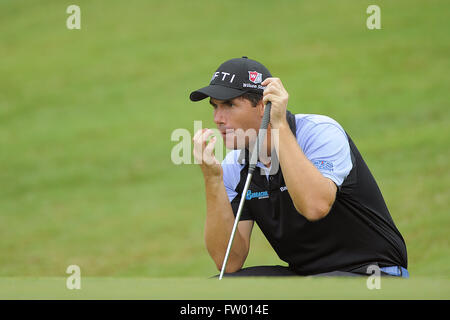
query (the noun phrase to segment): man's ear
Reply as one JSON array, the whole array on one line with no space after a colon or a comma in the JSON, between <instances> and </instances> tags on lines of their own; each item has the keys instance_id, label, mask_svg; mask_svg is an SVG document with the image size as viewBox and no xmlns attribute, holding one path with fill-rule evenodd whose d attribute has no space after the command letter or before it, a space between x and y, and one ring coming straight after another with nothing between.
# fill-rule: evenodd
<instances>
[{"instance_id":1,"label":"man's ear","mask_svg":"<svg viewBox=\"0 0 450 320\"><path fill-rule=\"evenodd\" d=\"M256 106L257 107L261 118L263 117L264 113L264 109L265 109L264 107L263 100L261 99Z\"/></svg>"}]
</instances>

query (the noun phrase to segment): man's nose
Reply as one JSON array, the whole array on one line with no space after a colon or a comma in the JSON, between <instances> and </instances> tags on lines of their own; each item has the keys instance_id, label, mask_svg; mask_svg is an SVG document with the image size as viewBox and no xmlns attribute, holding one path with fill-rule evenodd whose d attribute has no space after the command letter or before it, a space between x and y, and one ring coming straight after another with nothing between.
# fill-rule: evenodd
<instances>
[{"instance_id":1,"label":"man's nose","mask_svg":"<svg viewBox=\"0 0 450 320\"><path fill-rule=\"evenodd\" d=\"M214 121L217 125L226 123L225 122L225 117L224 113L222 109L218 107L214 111Z\"/></svg>"}]
</instances>

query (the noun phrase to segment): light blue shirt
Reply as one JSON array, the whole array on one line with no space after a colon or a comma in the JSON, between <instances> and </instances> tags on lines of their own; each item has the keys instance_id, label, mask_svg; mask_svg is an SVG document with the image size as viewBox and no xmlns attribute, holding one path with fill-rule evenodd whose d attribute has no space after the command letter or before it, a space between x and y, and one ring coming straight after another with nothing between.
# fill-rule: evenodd
<instances>
[{"instance_id":1,"label":"light blue shirt","mask_svg":"<svg viewBox=\"0 0 450 320\"><path fill-rule=\"evenodd\" d=\"M339 187L351 171L352 165L349 142L346 133L339 123L327 116L310 114L295 114L296 126L296 134L297 142L305 155L319 171L325 177L329 178ZM228 153L222 163L224 183L230 202L237 196L235 189L241 179L240 172L245 166L238 161L240 153L245 150L233 150ZM256 167L259 167L268 175L271 168L266 168L262 163L258 162Z\"/></svg>"},{"instance_id":2,"label":"light blue shirt","mask_svg":"<svg viewBox=\"0 0 450 320\"><path fill-rule=\"evenodd\" d=\"M352 168L352 163L348 138L344 130L339 123L329 117L321 115L295 114L297 130L296 133L298 143L305 155L324 176L331 179L339 187L348 175Z\"/></svg>"}]
</instances>

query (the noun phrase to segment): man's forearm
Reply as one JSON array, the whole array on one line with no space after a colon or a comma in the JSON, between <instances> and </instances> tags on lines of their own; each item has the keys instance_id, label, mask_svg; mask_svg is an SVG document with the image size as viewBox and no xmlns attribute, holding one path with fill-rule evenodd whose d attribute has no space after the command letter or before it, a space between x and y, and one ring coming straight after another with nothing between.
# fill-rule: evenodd
<instances>
[{"instance_id":1,"label":"man's forearm","mask_svg":"<svg viewBox=\"0 0 450 320\"><path fill-rule=\"evenodd\" d=\"M317 220L325 216L329 211L334 201L335 195L332 190L333 186L331 181L323 176L314 166L304 154L291 131L287 123L279 127L279 143L275 145L279 159L287 189L296 208L303 216L312 221Z\"/></svg>"},{"instance_id":2,"label":"man's forearm","mask_svg":"<svg viewBox=\"0 0 450 320\"><path fill-rule=\"evenodd\" d=\"M209 253L220 271L234 223L234 215L221 177L215 177L213 178L205 178L206 208L205 239L206 246ZM238 232L236 232L231 252L229 258L226 272L234 272L241 268L246 258L248 251L247 245Z\"/></svg>"}]
</instances>

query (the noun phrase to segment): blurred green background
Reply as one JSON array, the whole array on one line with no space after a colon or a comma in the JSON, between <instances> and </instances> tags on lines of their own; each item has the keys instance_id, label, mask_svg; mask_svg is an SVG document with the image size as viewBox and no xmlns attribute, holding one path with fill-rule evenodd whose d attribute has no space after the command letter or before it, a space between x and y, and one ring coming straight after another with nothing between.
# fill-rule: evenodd
<instances>
[{"instance_id":1,"label":"blurred green background","mask_svg":"<svg viewBox=\"0 0 450 320\"><path fill-rule=\"evenodd\" d=\"M207 84L218 65L228 59L245 55L264 63L274 75L281 78L290 95L289 108L292 112L324 114L336 119L352 137L377 180L396 224L407 242L410 276L450 277L449 227L450 157L449 103L450 1L235 1L108 1L104 0L48 1L0 0L0 276L64 276L68 264L79 264L83 275L102 277L208 277L218 273L203 243L205 201L202 175L195 165L173 165L170 156L176 142L171 141L171 133L177 128L185 128L193 133L193 120L202 120L205 127L213 127L212 110L206 101L194 104L187 99L191 91ZM266 264L282 264L256 226L246 266ZM81 30L68 30L66 9L72 3L81 7ZM381 7L381 30L368 30L366 9L372 3Z\"/></svg>"}]
</instances>

